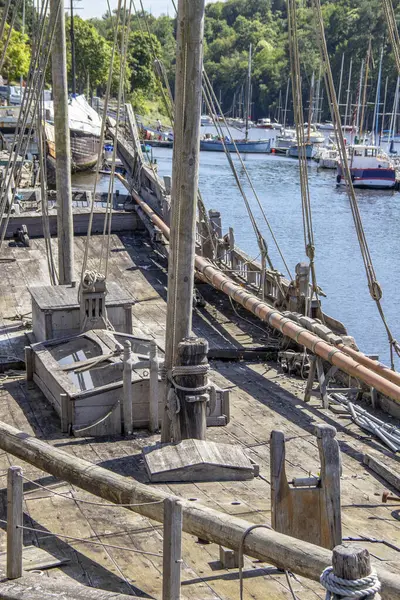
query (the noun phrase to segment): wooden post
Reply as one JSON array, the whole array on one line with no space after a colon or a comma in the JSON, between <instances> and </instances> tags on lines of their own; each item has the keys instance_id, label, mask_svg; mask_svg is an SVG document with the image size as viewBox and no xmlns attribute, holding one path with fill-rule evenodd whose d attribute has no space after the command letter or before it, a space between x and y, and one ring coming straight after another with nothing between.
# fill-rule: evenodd
<instances>
[{"instance_id":1,"label":"wooden post","mask_svg":"<svg viewBox=\"0 0 400 600\"><path fill-rule=\"evenodd\" d=\"M182 561L181 556L182 534L182 506L179 501L167 497L164 501L164 516L163 539L163 587L162 600L180 600L181 574L181 565Z\"/></svg>"},{"instance_id":2,"label":"wooden post","mask_svg":"<svg viewBox=\"0 0 400 600\"><path fill-rule=\"evenodd\" d=\"M184 339L191 335L194 277L199 156L200 142L200 126L202 87L203 41L205 0L178 0L175 100L174 138L171 201L172 211L168 273L168 298L167 307L165 368L168 372L176 362L178 344ZM168 385L167 385L162 433L162 441L169 442L171 438L171 423L167 410ZM177 417L171 414L171 419L177 421Z\"/></svg>"},{"instance_id":3,"label":"wooden post","mask_svg":"<svg viewBox=\"0 0 400 600\"><path fill-rule=\"evenodd\" d=\"M347 580L351 580L360 579L369 576L371 572L370 556L368 550L354 544L343 544L333 548L332 563L333 573L338 577ZM369 599L374 600L381 600L381 595L377 593L373 596L368 596ZM340 599L343 596L335 596L332 597Z\"/></svg>"},{"instance_id":4,"label":"wooden post","mask_svg":"<svg viewBox=\"0 0 400 600\"><path fill-rule=\"evenodd\" d=\"M132 379L132 359L131 344L129 340L124 341L123 374L123 410L124 434L128 435L132 434L133 420L133 402Z\"/></svg>"},{"instance_id":5,"label":"wooden post","mask_svg":"<svg viewBox=\"0 0 400 600\"><path fill-rule=\"evenodd\" d=\"M23 486L22 471L21 467L13 466L8 469L7 504L7 579L15 579L22 576L22 558L23 536L23 531L21 527L23 523Z\"/></svg>"},{"instance_id":6,"label":"wooden post","mask_svg":"<svg viewBox=\"0 0 400 600\"><path fill-rule=\"evenodd\" d=\"M70 399L67 393L61 393L60 396L61 420L61 433L69 433L69 429L71 424L70 413Z\"/></svg>"},{"instance_id":7,"label":"wooden post","mask_svg":"<svg viewBox=\"0 0 400 600\"><path fill-rule=\"evenodd\" d=\"M71 156L68 114L68 86L67 77L65 19L64 5L57 0L50 0L50 11L52 18L56 20L52 53L52 75L54 106L54 125L56 156L57 219L59 280L59 284L71 284L74 278L73 231L72 200L71 171Z\"/></svg>"},{"instance_id":8,"label":"wooden post","mask_svg":"<svg viewBox=\"0 0 400 600\"><path fill-rule=\"evenodd\" d=\"M207 397L204 392L194 392L190 396L190 392L182 391L178 389L177 393L180 403L180 410L178 414L180 425L180 429L181 439L188 439L192 438L202 440L206 440L206 401ZM178 349L178 365L184 366L207 365L208 342L202 338L190 337L179 344ZM181 386L187 388L200 388L206 385L207 381L207 373L203 374L179 375L174 377L175 381Z\"/></svg>"},{"instance_id":9,"label":"wooden post","mask_svg":"<svg viewBox=\"0 0 400 600\"><path fill-rule=\"evenodd\" d=\"M149 430L153 432L157 431L159 427L158 399L159 399L159 387L158 374L159 370L158 365L158 351L156 342L154 340L150 345L150 379L149 402Z\"/></svg>"},{"instance_id":10,"label":"wooden post","mask_svg":"<svg viewBox=\"0 0 400 600\"><path fill-rule=\"evenodd\" d=\"M25 346L25 359L26 373L26 377L27 381L32 381L33 379L34 367L34 354L32 350L31 346Z\"/></svg>"}]
</instances>

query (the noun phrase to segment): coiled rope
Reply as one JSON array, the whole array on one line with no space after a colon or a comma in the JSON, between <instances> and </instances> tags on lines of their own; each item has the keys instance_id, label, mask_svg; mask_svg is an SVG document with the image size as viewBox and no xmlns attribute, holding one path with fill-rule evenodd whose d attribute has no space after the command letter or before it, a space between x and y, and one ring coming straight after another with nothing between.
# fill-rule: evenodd
<instances>
[{"instance_id":1,"label":"coiled rope","mask_svg":"<svg viewBox=\"0 0 400 600\"><path fill-rule=\"evenodd\" d=\"M327 590L325 600L331 600L334 596L339 596L343 600L348 600L372 598L380 591L381 587L377 574L373 572L367 577L351 580L344 579L337 576L333 573L333 567L330 566L325 569L321 575L320 580L321 585Z\"/></svg>"}]
</instances>

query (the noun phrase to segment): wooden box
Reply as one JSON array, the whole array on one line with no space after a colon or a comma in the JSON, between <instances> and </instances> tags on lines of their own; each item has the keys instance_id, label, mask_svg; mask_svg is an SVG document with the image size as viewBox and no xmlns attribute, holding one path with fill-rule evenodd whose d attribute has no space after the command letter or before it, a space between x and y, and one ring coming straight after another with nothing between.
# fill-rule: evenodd
<instances>
[{"instance_id":1,"label":"wooden box","mask_svg":"<svg viewBox=\"0 0 400 600\"><path fill-rule=\"evenodd\" d=\"M29 290L32 300L32 325L33 333L37 342L74 336L80 333L80 306L78 300L78 287L66 286L31 286ZM134 300L131 295L114 282L108 282L106 300L107 316L114 329L123 333L132 334L132 307Z\"/></svg>"}]
</instances>

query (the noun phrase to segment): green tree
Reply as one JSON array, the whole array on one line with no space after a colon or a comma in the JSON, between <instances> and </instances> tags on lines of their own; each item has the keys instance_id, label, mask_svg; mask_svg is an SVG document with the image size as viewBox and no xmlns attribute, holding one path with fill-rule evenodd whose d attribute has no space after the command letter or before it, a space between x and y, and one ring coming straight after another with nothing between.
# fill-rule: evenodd
<instances>
[{"instance_id":1,"label":"green tree","mask_svg":"<svg viewBox=\"0 0 400 600\"><path fill-rule=\"evenodd\" d=\"M3 68L1 73L9 82L17 80L21 77L26 77L29 69L31 54L30 48L28 42L28 36L14 29L13 28L4 61ZM7 40L9 30L9 26L7 23L2 41L0 39L0 56L2 55L6 40Z\"/></svg>"},{"instance_id":2,"label":"green tree","mask_svg":"<svg viewBox=\"0 0 400 600\"><path fill-rule=\"evenodd\" d=\"M97 31L93 24L78 17L74 17L75 45L76 81L78 93L82 93L86 91L88 83L91 91L95 90L99 87L105 85L108 75L108 62L110 54L109 46L107 42ZM70 19L66 19L67 39L67 59L69 76L71 76L71 55L69 31L70 27Z\"/></svg>"},{"instance_id":3,"label":"green tree","mask_svg":"<svg viewBox=\"0 0 400 600\"><path fill-rule=\"evenodd\" d=\"M160 43L155 35L146 33L140 31L136 31L130 34L128 52L128 62L131 72L131 86L133 90L140 90L147 91L151 96L154 92L157 84L153 65L154 61L154 56L158 57L162 57L162 51Z\"/></svg>"}]
</instances>

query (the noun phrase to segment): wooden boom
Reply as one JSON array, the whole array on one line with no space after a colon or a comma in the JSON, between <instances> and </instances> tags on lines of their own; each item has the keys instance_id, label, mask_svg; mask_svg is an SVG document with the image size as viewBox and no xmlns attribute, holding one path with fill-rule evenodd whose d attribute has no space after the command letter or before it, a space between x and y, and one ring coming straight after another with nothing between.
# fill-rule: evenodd
<instances>
[{"instance_id":1,"label":"wooden boom","mask_svg":"<svg viewBox=\"0 0 400 600\"><path fill-rule=\"evenodd\" d=\"M0 422L0 448L54 476L115 504L139 504L128 509L163 523L163 500L167 497L175 497L162 491L127 478L56 448L37 438ZM265 529L255 529L245 537L244 554L294 572L305 577L318 581L322 572L331 562L332 553L328 550L274 531ZM244 532L254 524L243 519L197 504L180 499L183 509L183 530L190 534L233 549L238 549ZM376 565L376 569L382 585L382 598L388 600L400 600L400 575L389 572Z\"/></svg>"},{"instance_id":2,"label":"wooden boom","mask_svg":"<svg viewBox=\"0 0 400 600\"><path fill-rule=\"evenodd\" d=\"M360 352L346 348L343 344L335 346L325 341L316 334L304 328L246 290L227 276L207 259L196 254L195 263L196 268L208 283L230 297L267 324L305 347L318 356L336 366L346 373L360 380L400 404L400 374L391 370L378 362L370 359ZM128 183L121 175L115 174L127 188L137 203L169 240L170 229L164 222L136 192L130 188Z\"/></svg>"}]
</instances>

